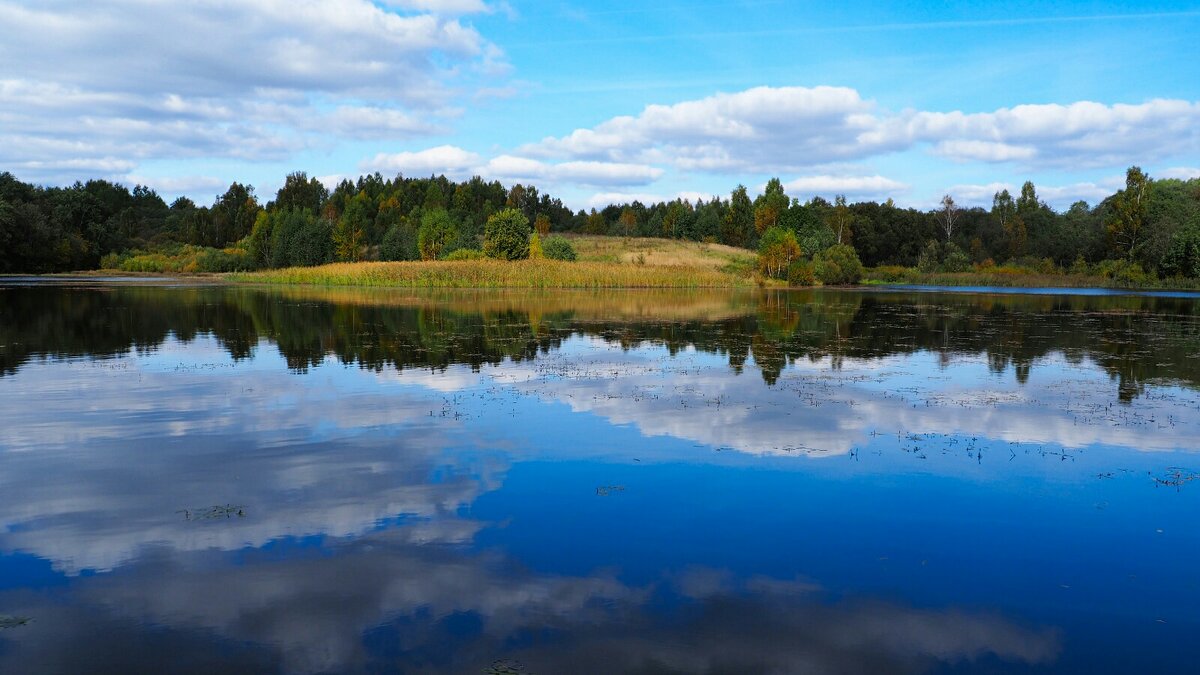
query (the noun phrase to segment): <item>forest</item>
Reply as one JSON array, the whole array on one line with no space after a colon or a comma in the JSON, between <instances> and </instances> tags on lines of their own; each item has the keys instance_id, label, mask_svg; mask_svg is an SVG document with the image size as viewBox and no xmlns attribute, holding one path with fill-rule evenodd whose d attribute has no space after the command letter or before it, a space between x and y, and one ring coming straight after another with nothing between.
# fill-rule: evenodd
<instances>
[{"instance_id":1,"label":"forest","mask_svg":"<svg viewBox=\"0 0 1200 675\"><path fill-rule=\"evenodd\" d=\"M0 273L45 273L103 268L150 272L220 272L322 264L333 261L463 259L484 248L489 219L504 211L521 213L524 226L544 238L556 233L656 237L720 243L759 251L762 275L795 279L796 263L849 255L868 268L905 267L931 272L961 272L1007 264L1048 272L1071 272L1143 278L1200 279L1200 180L1154 179L1137 167L1128 169L1125 187L1092 206L1080 200L1061 213L1045 204L1030 181L1015 195L1003 190L995 194L990 208L961 207L947 194L935 210L903 208L893 203L788 195L778 179L771 179L756 197L743 186L709 200L616 204L600 209L574 211L534 186L506 186L477 177L459 183L442 176L385 178L378 173L340 182L332 191L302 171L287 176L282 188L264 203L253 187L235 182L209 205L199 205L183 196L168 204L152 189L96 179L66 187L45 187L24 183L10 173L0 173Z\"/></svg>"}]
</instances>

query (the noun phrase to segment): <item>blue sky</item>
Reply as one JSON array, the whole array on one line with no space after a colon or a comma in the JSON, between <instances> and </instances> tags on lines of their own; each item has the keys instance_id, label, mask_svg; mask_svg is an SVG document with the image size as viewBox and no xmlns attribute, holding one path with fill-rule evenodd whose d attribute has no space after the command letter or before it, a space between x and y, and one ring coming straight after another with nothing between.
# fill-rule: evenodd
<instances>
[{"instance_id":1,"label":"blue sky","mask_svg":"<svg viewBox=\"0 0 1200 675\"><path fill-rule=\"evenodd\" d=\"M252 183L265 202L290 171L302 169L329 181L370 171L462 178L476 173L507 183L532 182L578 208L627 199L724 194L740 182L755 190L778 175L794 197L846 195L928 207L947 191L964 203L987 203L993 191L1033 179L1045 199L1060 209L1078 198L1094 202L1120 185L1125 167L1136 162L1156 177L1200 176L1200 3L1036 2L937 3L681 2L425 0L200 0L183 4L145 0L0 0L0 168L37 183L59 184L96 176L151 185L167 196L186 194L206 203L233 180Z\"/></svg>"}]
</instances>

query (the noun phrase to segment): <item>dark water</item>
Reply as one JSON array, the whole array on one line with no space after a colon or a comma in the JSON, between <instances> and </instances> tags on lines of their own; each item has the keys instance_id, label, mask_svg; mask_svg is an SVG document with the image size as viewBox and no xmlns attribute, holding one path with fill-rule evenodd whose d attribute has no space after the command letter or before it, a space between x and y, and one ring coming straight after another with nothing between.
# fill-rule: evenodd
<instances>
[{"instance_id":1,"label":"dark water","mask_svg":"<svg viewBox=\"0 0 1200 675\"><path fill-rule=\"evenodd\" d=\"M1194 637L1200 628L1200 430L1200 299L1177 297L874 293L373 293L70 285L0 287L0 673L250 672L565 673L1197 672Z\"/></svg>"}]
</instances>

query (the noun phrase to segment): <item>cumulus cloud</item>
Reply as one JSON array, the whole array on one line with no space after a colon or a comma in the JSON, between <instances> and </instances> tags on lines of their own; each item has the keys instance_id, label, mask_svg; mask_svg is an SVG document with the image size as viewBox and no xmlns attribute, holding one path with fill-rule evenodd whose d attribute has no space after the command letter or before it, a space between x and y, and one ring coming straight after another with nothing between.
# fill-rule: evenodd
<instances>
[{"instance_id":1,"label":"cumulus cloud","mask_svg":"<svg viewBox=\"0 0 1200 675\"><path fill-rule=\"evenodd\" d=\"M923 147L935 155L959 161L1008 162L1032 167L1105 166L1165 157L1200 149L1200 102L1158 99L1139 104L1106 104L1084 101L1070 104L1024 105L979 113L906 110L897 112L883 110L853 89L842 87L758 87L669 105L651 105L635 116L620 116L561 137L550 137L521 149L529 156L669 162L680 169L715 172L783 172Z\"/></svg>"},{"instance_id":2,"label":"cumulus cloud","mask_svg":"<svg viewBox=\"0 0 1200 675\"><path fill-rule=\"evenodd\" d=\"M480 0L412 0L402 3L404 15L365 0L256 0L252 2L213 0L181 4L115 0L44 3L0 0L0 64L4 65L0 93L0 162L34 180L71 180L83 172L67 162L95 170L97 160L120 160L102 173L122 175L142 160L196 158L281 160L327 136L361 139L406 138L439 130L437 120L454 112L449 104L478 85L479 74L502 72L506 66L502 52L454 15L487 10Z\"/></svg>"},{"instance_id":3,"label":"cumulus cloud","mask_svg":"<svg viewBox=\"0 0 1200 675\"><path fill-rule=\"evenodd\" d=\"M361 163L360 168L366 171L397 172L409 175L444 174L453 178L462 179L474 175L507 183L571 184L595 186L641 185L651 183L663 175L664 169L645 164L593 161L572 161L552 163L530 158L504 154L485 160L479 155L456 146L444 145L424 150L393 153L381 153Z\"/></svg>"},{"instance_id":4,"label":"cumulus cloud","mask_svg":"<svg viewBox=\"0 0 1200 675\"><path fill-rule=\"evenodd\" d=\"M838 193L857 198L885 198L908 192L910 185L878 175L868 176L846 176L814 175L801 177L784 183L785 190L797 195L820 195L828 198Z\"/></svg>"},{"instance_id":5,"label":"cumulus cloud","mask_svg":"<svg viewBox=\"0 0 1200 675\"><path fill-rule=\"evenodd\" d=\"M587 207L600 208L614 204L629 204L636 201L645 204L673 201L677 199L693 203L700 201L706 201L714 198L715 196L693 191L683 191L668 195L656 193L632 192L602 192L594 194L586 200Z\"/></svg>"},{"instance_id":6,"label":"cumulus cloud","mask_svg":"<svg viewBox=\"0 0 1200 675\"><path fill-rule=\"evenodd\" d=\"M1157 174L1156 178L1166 178L1187 180L1200 177L1200 167L1172 167L1161 171Z\"/></svg>"},{"instance_id":7,"label":"cumulus cloud","mask_svg":"<svg viewBox=\"0 0 1200 675\"><path fill-rule=\"evenodd\" d=\"M481 0L383 0L384 4L402 9L448 15L461 15L487 12L491 9Z\"/></svg>"},{"instance_id":8,"label":"cumulus cloud","mask_svg":"<svg viewBox=\"0 0 1200 675\"><path fill-rule=\"evenodd\" d=\"M481 157L477 154L452 145L443 145L419 151L408 151L396 153L381 153L361 164L360 168L367 171L395 172L410 175L444 174L451 177L459 178L467 176L471 170L481 162Z\"/></svg>"},{"instance_id":9,"label":"cumulus cloud","mask_svg":"<svg viewBox=\"0 0 1200 675\"><path fill-rule=\"evenodd\" d=\"M1124 176L1114 175L1098 181L1079 182L1065 185L1035 185L1039 199L1056 208L1063 209L1080 200L1093 205L1101 201L1123 187ZM956 201L965 206L979 206L990 207L995 193L1006 189L1015 197L1021 189L1021 185L1005 182L992 182L985 184L963 184L951 186L946 192L954 197ZM936 199L931 197L930 208Z\"/></svg>"},{"instance_id":10,"label":"cumulus cloud","mask_svg":"<svg viewBox=\"0 0 1200 675\"><path fill-rule=\"evenodd\" d=\"M863 149L859 138L873 127L872 106L853 89L841 87L759 87L732 94L722 93L702 99L675 104L647 106L637 117L625 116L613 118L592 129L579 129L562 138L548 138L523 150L533 156L563 156L624 161L669 160L680 168L709 171L764 170L804 166L860 156L867 152L889 149L887 138L869 142L870 150Z\"/></svg>"}]
</instances>

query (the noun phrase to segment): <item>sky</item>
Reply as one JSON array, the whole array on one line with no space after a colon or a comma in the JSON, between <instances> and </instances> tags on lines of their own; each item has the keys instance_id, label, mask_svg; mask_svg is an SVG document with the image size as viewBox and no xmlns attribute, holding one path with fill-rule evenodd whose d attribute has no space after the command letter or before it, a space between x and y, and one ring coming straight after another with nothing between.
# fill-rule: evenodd
<instances>
[{"instance_id":1,"label":"sky","mask_svg":"<svg viewBox=\"0 0 1200 675\"><path fill-rule=\"evenodd\" d=\"M470 177L535 185L577 209L624 201L725 196L739 183L758 193L770 177L779 177L793 198L846 196L928 208L949 192L959 203L989 205L994 191L1034 181L1042 198L1060 210L1081 199L1093 204L1122 186L1126 167L1139 164L1154 178L1200 177L1200 2L867 2L536 0L0 0L0 169L27 181L56 186L94 177L150 186L169 199L182 194L208 204L233 181L251 184L266 203L291 171L305 171L329 184L377 171L385 175Z\"/></svg>"}]
</instances>

